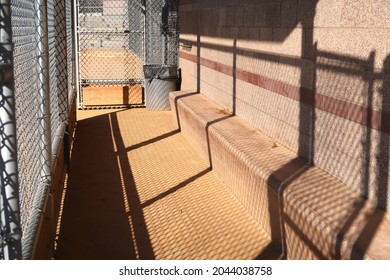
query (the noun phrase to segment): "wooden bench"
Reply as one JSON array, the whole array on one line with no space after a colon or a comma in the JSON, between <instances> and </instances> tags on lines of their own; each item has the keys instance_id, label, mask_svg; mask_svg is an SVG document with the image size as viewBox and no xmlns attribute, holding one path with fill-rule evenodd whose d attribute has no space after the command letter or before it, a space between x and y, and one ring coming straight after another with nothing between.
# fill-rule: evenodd
<instances>
[{"instance_id":1,"label":"wooden bench","mask_svg":"<svg viewBox=\"0 0 390 280\"><path fill-rule=\"evenodd\" d=\"M226 110L200 93L179 91L170 93L171 107L180 130L199 153L219 175L225 183L249 212L271 237L273 241L283 252L288 259L390 259L390 223L389 214L379 209L323 170L309 164L291 151L276 143L272 139L253 128L238 117L232 115Z\"/></svg>"}]
</instances>

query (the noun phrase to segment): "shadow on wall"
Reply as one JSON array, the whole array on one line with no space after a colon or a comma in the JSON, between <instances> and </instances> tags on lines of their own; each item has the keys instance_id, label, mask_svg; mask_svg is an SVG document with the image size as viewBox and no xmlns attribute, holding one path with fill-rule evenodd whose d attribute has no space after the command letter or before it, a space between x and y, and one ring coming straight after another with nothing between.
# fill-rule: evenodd
<instances>
[{"instance_id":1,"label":"shadow on wall","mask_svg":"<svg viewBox=\"0 0 390 280\"><path fill-rule=\"evenodd\" d=\"M197 41L181 39L182 50L181 54L183 59L188 59L189 46L197 46L197 57L191 60L197 63L197 92L206 91L211 87L204 82L206 77L202 72L206 67L232 77L232 85L229 95L231 99L231 110L234 115L242 115L259 129L278 140L278 135L291 133L280 129L286 126L298 130L297 134L292 133L279 139L298 135L296 147L287 141L281 143L297 152L298 156L328 172L349 186L375 202L384 210L388 210L389 167L390 101L390 55L384 60L382 70L375 69L376 50L368 54L366 59L320 49L313 35L315 14L318 1L270 1L253 5L234 6L229 1L203 1L190 6L182 5L181 10L185 18L181 23L181 34L196 35ZM242 42L266 42L283 43L298 27L301 31L301 49L300 58L270 51L262 51L242 47ZM299 104L298 124L295 128L291 120L281 120L277 114L267 116L269 123L262 123L260 114L268 114L267 107L284 106L279 104L280 96L289 98L292 104L297 100ZM276 97L269 103L269 99L260 102L244 100L243 93L237 98L237 86L238 80L274 92ZM283 76L286 67L300 70L300 84L296 86L268 77L268 73L276 70ZM365 207L365 202L354 207L340 232L346 232ZM368 228L378 228L383 217L373 217L365 219L365 225L360 228L361 235L355 240L358 244ZM232 59L227 66L211 56L204 57L204 49L215 55L219 52L232 54ZM288 181L283 183L282 193L296 180L312 168L308 164L305 168L299 168ZM251 65L253 70L242 69L237 60L238 56L248 60L259 61L267 66L258 68L255 64ZM220 38L231 39L230 46L218 44L206 38ZM275 171L270 178L291 169L292 162ZM341 258L341 244L335 244L333 258ZM239 102L253 113L249 116L236 107ZM278 216L283 220L283 200L281 202ZM273 230L275 235L285 231L277 225ZM361 253L350 257L362 258L365 252ZM291 111L288 105L281 109L286 112ZM366 238L364 248L368 248L370 241ZM324 258L319 249L317 257ZM331 208L329 203L327 211L332 212ZM215 6L221 11L217 15ZM337 240L342 240L344 236L338 236ZM282 221L279 225L284 225L286 221ZM213 97L217 100L223 96ZM308 245L315 248L315 244Z\"/></svg>"},{"instance_id":2,"label":"shadow on wall","mask_svg":"<svg viewBox=\"0 0 390 280\"><path fill-rule=\"evenodd\" d=\"M389 151L390 143L389 139L390 127L389 117L388 119L390 108L390 53L386 58L383 64L383 73L381 74L383 78L382 87L381 85L380 91L382 102L382 107L381 109L383 118L380 124L380 129L382 132L380 135L379 149L376 152L376 160L379 166L377 171L378 185L378 202L384 209L389 210L388 199L386 199L389 194L389 164L390 156L389 158L390 149ZM383 117L386 113L387 118Z\"/></svg>"}]
</instances>

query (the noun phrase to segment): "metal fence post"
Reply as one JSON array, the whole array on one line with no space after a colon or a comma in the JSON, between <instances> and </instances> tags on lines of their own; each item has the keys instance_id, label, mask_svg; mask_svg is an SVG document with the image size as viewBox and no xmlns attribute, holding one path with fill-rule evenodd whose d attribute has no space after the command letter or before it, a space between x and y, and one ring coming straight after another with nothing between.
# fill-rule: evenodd
<instances>
[{"instance_id":1,"label":"metal fence post","mask_svg":"<svg viewBox=\"0 0 390 280\"><path fill-rule=\"evenodd\" d=\"M74 75L75 71L74 66L75 68L74 41L74 34L73 30L74 26L73 10L74 0L66 0L66 32L67 40L66 38L67 44L67 58L68 80L68 107L69 111L72 109L72 105L74 96L76 89L75 79Z\"/></svg>"},{"instance_id":2,"label":"metal fence post","mask_svg":"<svg viewBox=\"0 0 390 280\"><path fill-rule=\"evenodd\" d=\"M75 58L74 65L74 76L76 87L76 98L77 108L82 108L83 104L83 97L81 96L82 92L80 88L80 49L79 28L79 19L78 21L79 13L78 0L73 0L73 28L74 54Z\"/></svg>"},{"instance_id":3,"label":"metal fence post","mask_svg":"<svg viewBox=\"0 0 390 280\"><path fill-rule=\"evenodd\" d=\"M146 0L141 0L141 11L143 15L143 63L145 66L147 59L147 40L146 36L147 32L146 25L147 15L146 4Z\"/></svg>"},{"instance_id":4,"label":"metal fence post","mask_svg":"<svg viewBox=\"0 0 390 280\"><path fill-rule=\"evenodd\" d=\"M41 153L40 158L41 169L40 174L40 183L34 198L33 203L32 212L30 217L29 226L26 230L23 246L23 259L31 259L38 234L38 230L42 221L44 204L45 205L51 184L52 149L51 132L50 99L50 84L48 38L47 11L47 0L34 0L35 24L35 34L37 45L37 51L38 88L38 99L39 113L38 120L39 124L40 146Z\"/></svg>"},{"instance_id":5,"label":"metal fence post","mask_svg":"<svg viewBox=\"0 0 390 280\"><path fill-rule=\"evenodd\" d=\"M15 102L14 93L13 68L13 51L10 8L10 0L0 0L0 46L2 54L0 76L1 89L0 94L0 174L0 236L1 240L0 249L0 259L21 259L21 234L19 204L19 191L18 178L17 155L16 132Z\"/></svg>"},{"instance_id":6,"label":"metal fence post","mask_svg":"<svg viewBox=\"0 0 390 280\"><path fill-rule=\"evenodd\" d=\"M78 0L72 0L73 5L72 6L73 11L72 15L73 23L73 28L74 56L75 57L74 62L74 78L76 93L76 97L78 101L78 108L82 107L83 100L82 99L79 78L80 74L79 69L80 69L79 62L80 64L79 51L79 46L78 23Z\"/></svg>"}]
</instances>

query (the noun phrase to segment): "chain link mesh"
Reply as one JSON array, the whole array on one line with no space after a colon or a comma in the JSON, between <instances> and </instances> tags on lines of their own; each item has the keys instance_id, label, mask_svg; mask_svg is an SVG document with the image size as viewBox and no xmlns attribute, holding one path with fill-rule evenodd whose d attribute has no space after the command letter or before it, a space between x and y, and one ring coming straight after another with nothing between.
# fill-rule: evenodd
<instances>
[{"instance_id":1,"label":"chain link mesh","mask_svg":"<svg viewBox=\"0 0 390 280\"><path fill-rule=\"evenodd\" d=\"M67 44L66 7L65 0L54 0L54 13L55 35L55 49L56 53L53 64L55 64L57 75L56 82L57 80L57 90L58 100L59 118L61 123L68 122L68 77Z\"/></svg>"},{"instance_id":2,"label":"chain link mesh","mask_svg":"<svg viewBox=\"0 0 390 280\"><path fill-rule=\"evenodd\" d=\"M127 85L136 82L141 82L142 76L143 52L143 19L141 11L142 8L141 1L111 0L79 0L79 18L80 70L80 80L83 85Z\"/></svg>"},{"instance_id":3,"label":"chain link mesh","mask_svg":"<svg viewBox=\"0 0 390 280\"><path fill-rule=\"evenodd\" d=\"M67 57L66 46L66 35L65 0L47 0L47 7L48 28L49 48L50 81L50 90L51 94L50 97L51 117L52 139L53 139L56 132L61 123L67 121L68 105L67 62L66 55Z\"/></svg>"},{"instance_id":4,"label":"chain link mesh","mask_svg":"<svg viewBox=\"0 0 390 280\"><path fill-rule=\"evenodd\" d=\"M179 28L178 25L178 0L146 0L146 46L147 51L146 54L146 64L177 65L178 61Z\"/></svg>"},{"instance_id":5,"label":"chain link mesh","mask_svg":"<svg viewBox=\"0 0 390 280\"><path fill-rule=\"evenodd\" d=\"M37 201L42 201L45 193L40 187L46 179L42 177L45 167L52 164L53 158L43 157L45 149L51 150L52 143L49 138L43 138L42 129L51 129L51 139L54 139L56 132L62 123L67 122L69 86L70 82L67 76L71 73L72 65L72 53L71 14L72 0L47 0L47 15L49 50L49 65L50 81L42 81L48 77L40 70L43 65L39 65L37 36L38 29L35 24L34 0L11 0L11 23L14 47L14 88L17 142L18 152L17 156L18 166L20 210L23 239L31 239L31 227L35 226L31 221L37 210ZM50 84L50 122L47 127L42 127L42 115L47 108L44 104L39 104L38 92L42 89L41 82Z\"/></svg>"},{"instance_id":6,"label":"chain link mesh","mask_svg":"<svg viewBox=\"0 0 390 280\"><path fill-rule=\"evenodd\" d=\"M50 93L51 123L51 127L52 139L54 139L54 134L56 130L60 123L59 115L58 100L59 100L58 93L59 81L56 79L57 75L56 58L57 54L56 45L56 36L55 19L54 0L47 0L47 12L48 30L49 52L49 60L50 82Z\"/></svg>"},{"instance_id":7,"label":"chain link mesh","mask_svg":"<svg viewBox=\"0 0 390 280\"><path fill-rule=\"evenodd\" d=\"M179 38L178 25L178 0L79 0L78 20L79 40L80 82L80 89L89 86L106 86L121 85L125 86L143 82L143 64L177 65L178 59L178 42ZM83 91L80 94L82 106Z\"/></svg>"},{"instance_id":8,"label":"chain link mesh","mask_svg":"<svg viewBox=\"0 0 390 280\"><path fill-rule=\"evenodd\" d=\"M51 149L50 137L54 139L57 131L63 122L67 122L67 115L73 95L73 61L74 57L72 39L72 0L47 0L47 15L49 62L49 81L45 80L47 76L37 65L39 59L37 49L43 42L37 42L35 22L34 0L11 0L14 53L15 109L16 116L18 156L17 154L20 189L20 205L22 233L25 233L34 209L34 201L39 201L44 192L38 187L47 179L42 177L46 167L51 164L52 159L44 156L44 150ZM130 85L143 82L142 65L147 64L177 64L178 28L178 0L79 0L79 24L80 80L82 85ZM38 92L43 93L41 83L48 84L50 88L50 101L47 106L39 103ZM52 130L48 138L43 137L42 129ZM42 118L46 118L51 121L43 127ZM50 104L50 117L45 115Z\"/></svg>"},{"instance_id":9,"label":"chain link mesh","mask_svg":"<svg viewBox=\"0 0 390 280\"><path fill-rule=\"evenodd\" d=\"M37 103L38 77L36 63L36 48L34 18L34 0L11 0L12 17L11 20L13 34L14 50L14 68L16 124L17 128L18 160L20 192L20 205L22 232L25 230L31 211L32 204L37 187L40 181L40 172L41 168L39 155L40 153L37 116L39 111L39 106Z\"/></svg>"}]
</instances>

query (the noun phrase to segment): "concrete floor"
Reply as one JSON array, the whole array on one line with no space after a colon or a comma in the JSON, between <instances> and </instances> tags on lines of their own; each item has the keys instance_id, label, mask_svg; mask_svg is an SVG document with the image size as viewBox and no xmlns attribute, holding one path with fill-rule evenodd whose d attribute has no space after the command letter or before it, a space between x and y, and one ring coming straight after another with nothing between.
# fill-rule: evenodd
<instances>
[{"instance_id":1,"label":"concrete floor","mask_svg":"<svg viewBox=\"0 0 390 280\"><path fill-rule=\"evenodd\" d=\"M95 110L79 111L69 177L65 195L55 255L56 259L277 259L278 252L260 226L248 215L243 207L206 163L195 152L175 126L171 112L154 112L143 109L124 109L120 110Z\"/></svg>"}]
</instances>

